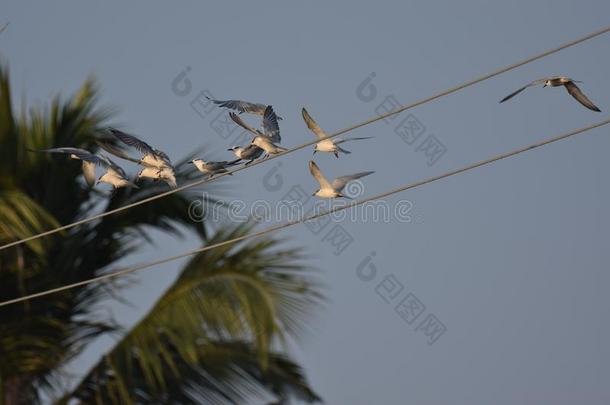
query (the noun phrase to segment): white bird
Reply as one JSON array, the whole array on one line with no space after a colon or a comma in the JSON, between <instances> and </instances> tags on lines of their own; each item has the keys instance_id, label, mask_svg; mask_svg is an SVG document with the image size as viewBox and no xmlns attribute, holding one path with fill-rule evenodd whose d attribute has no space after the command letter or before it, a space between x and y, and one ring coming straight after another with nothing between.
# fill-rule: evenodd
<instances>
[{"instance_id":1,"label":"white bird","mask_svg":"<svg viewBox=\"0 0 610 405\"><path fill-rule=\"evenodd\" d=\"M151 178L155 180L164 180L170 187L175 188L177 187L175 172L170 159L167 154L162 151L153 148L147 143L132 135L110 128L110 132L122 142L127 145L132 147L144 155L137 163L145 168L138 173L138 178Z\"/></svg>"},{"instance_id":2,"label":"white bird","mask_svg":"<svg viewBox=\"0 0 610 405\"><path fill-rule=\"evenodd\" d=\"M374 173L373 171L360 172L352 175L342 176L333 180L332 183L327 180L321 172L315 162L311 161L309 163L309 168L310 172L320 185L320 189L319 189L311 195L323 198L335 198L339 197L350 198L340 193L350 181L364 177Z\"/></svg>"},{"instance_id":3,"label":"white bird","mask_svg":"<svg viewBox=\"0 0 610 405\"><path fill-rule=\"evenodd\" d=\"M106 168L106 172L101 176L99 178L95 183L106 183L112 185L115 190L119 188L126 187L140 188L132 182L128 180L127 176L124 170L119 166L107 157L97 158L100 160L97 164Z\"/></svg>"},{"instance_id":4,"label":"white bird","mask_svg":"<svg viewBox=\"0 0 610 405\"><path fill-rule=\"evenodd\" d=\"M287 151L288 149L275 145L268 137L263 135L259 135L252 140L252 144L262 149L269 155L273 155L283 153Z\"/></svg>"},{"instance_id":5,"label":"white bird","mask_svg":"<svg viewBox=\"0 0 610 405\"><path fill-rule=\"evenodd\" d=\"M255 145L251 144L245 147L234 146L228 150L233 152L236 157L241 160L247 160L245 167L251 163L258 158L263 154L264 150Z\"/></svg>"},{"instance_id":6,"label":"white bird","mask_svg":"<svg viewBox=\"0 0 610 405\"><path fill-rule=\"evenodd\" d=\"M555 77L542 78L531 82L510 94L501 100L500 103L503 103L521 92L527 88L536 85L543 84L543 88L548 86L553 87L564 86L570 95L573 97L584 106L589 109L598 112L602 111L586 97L575 83L580 83L580 82L564 76L553 76Z\"/></svg>"},{"instance_id":7,"label":"white bird","mask_svg":"<svg viewBox=\"0 0 610 405\"><path fill-rule=\"evenodd\" d=\"M263 131L254 128L245 122L236 114L232 112L229 115L233 121L256 136L266 136L274 143L280 143L281 139L279 125L277 121L277 117L271 106L267 106L263 115L262 125L263 127Z\"/></svg>"},{"instance_id":8,"label":"white bird","mask_svg":"<svg viewBox=\"0 0 610 405\"><path fill-rule=\"evenodd\" d=\"M370 139L373 137L360 137L340 139L323 139L329 137L312 118L305 108L302 108L302 114L303 118L308 127L321 141L316 144L314 150L314 154L319 151L333 153L338 158L340 152L347 154L350 154L351 152L340 147L339 144L351 141Z\"/></svg>"},{"instance_id":9,"label":"white bird","mask_svg":"<svg viewBox=\"0 0 610 405\"><path fill-rule=\"evenodd\" d=\"M81 160L82 162L82 169L85 180L90 187L95 185L96 180L95 167L100 158L86 150L78 148L68 147L62 147L58 148L54 148L39 150L30 150L34 152L56 153L69 155L70 159Z\"/></svg>"},{"instance_id":10,"label":"white bird","mask_svg":"<svg viewBox=\"0 0 610 405\"><path fill-rule=\"evenodd\" d=\"M190 163L194 164L197 169L201 172L211 177L217 174L224 173L228 173L227 168L237 164L240 159L232 161L227 161L207 162L201 159L193 159Z\"/></svg>"},{"instance_id":11,"label":"white bird","mask_svg":"<svg viewBox=\"0 0 610 405\"><path fill-rule=\"evenodd\" d=\"M237 111L240 114L245 113L249 113L257 115L263 115L268 105L258 103L254 103L238 100L216 100L206 96L206 98L214 103L220 107L222 107ZM278 116L277 119L282 121L282 118Z\"/></svg>"},{"instance_id":12,"label":"white bird","mask_svg":"<svg viewBox=\"0 0 610 405\"><path fill-rule=\"evenodd\" d=\"M149 178L155 181L163 180L172 188L176 188L177 184L174 170L169 167L161 168L161 169L153 167L148 166L144 166L142 170L138 174L137 179L145 178Z\"/></svg>"}]
</instances>

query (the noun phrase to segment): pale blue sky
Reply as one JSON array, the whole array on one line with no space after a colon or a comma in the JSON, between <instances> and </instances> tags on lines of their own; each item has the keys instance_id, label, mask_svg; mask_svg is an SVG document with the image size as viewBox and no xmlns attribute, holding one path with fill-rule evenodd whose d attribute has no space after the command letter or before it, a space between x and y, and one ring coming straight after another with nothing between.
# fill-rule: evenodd
<instances>
[{"instance_id":1,"label":"pale blue sky","mask_svg":"<svg viewBox=\"0 0 610 405\"><path fill-rule=\"evenodd\" d=\"M315 255L308 263L320 269L330 300L313 321L315 330L294 352L315 388L331 404L609 404L610 307L607 240L610 222L608 185L610 130L606 128L409 192L388 200L391 205L404 198L414 203L412 223L342 223L354 240L338 257L329 244L303 226L280 233ZM0 19L11 24L0 37L0 54L9 62L15 93L25 92L29 103L45 102L58 91L68 94L93 72L103 85L103 102L121 110L115 121L177 158L204 144L210 146L204 157L228 159L227 144L188 104L200 90L208 89L218 98L237 98L270 103L284 119L281 124L284 147L292 147L312 139L299 114L304 105L326 130L337 130L371 117L385 95L409 103L606 26L610 12L608 1L419 2L387 1L202 3L149 1L89 3L73 1L38 2L6 0ZM433 134L448 150L432 167L416 145L407 145L393 131L393 126L380 122L352 132L352 136L376 136L375 140L349 145L354 154L337 159L329 155L315 158L329 177L369 169L377 172L363 181L367 196L603 119L610 110L610 36L606 35L411 111L427 130L420 140ZM306 168L310 150L248 170L225 182L231 197L252 201L261 198L276 201L294 184L311 193L317 188ZM181 264L175 262L140 274L137 286L124 292L135 307L113 306L116 317L127 325L134 322L170 281ZM532 79L559 73L585 81L580 87L605 112L596 114L577 104L563 89L532 89L503 105L497 100ZM181 252L197 245L195 240L175 240L157 235L158 245L128 260L135 263ZM393 309L410 292L427 307L420 317L408 326ZM417 326L430 313L448 329L432 346ZM405 288L388 304L376 292L376 286L389 274ZM378 96L368 103L357 98L356 87L373 71ZM192 93L181 98L172 92L171 82L188 65ZM81 372L113 341L104 338L74 364L74 372ZM375 278L369 282L359 279L356 268L374 251ZM266 190L264 178L274 167L280 170L283 186L277 191Z\"/></svg>"}]
</instances>

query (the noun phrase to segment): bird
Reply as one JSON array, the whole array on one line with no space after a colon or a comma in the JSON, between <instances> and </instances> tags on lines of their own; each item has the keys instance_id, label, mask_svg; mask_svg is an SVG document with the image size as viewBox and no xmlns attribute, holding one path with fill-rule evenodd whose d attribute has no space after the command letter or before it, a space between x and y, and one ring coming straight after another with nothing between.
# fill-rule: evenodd
<instances>
[{"instance_id":1,"label":"bird","mask_svg":"<svg viewBox=\"0 0 610 405\"><path fill-rule=\"evenodd\" d=\"M31 150L35 152L56 153L67 154L73 159L82 160L82 168L85 179L89 186L93 186L99 183L106 183L112 185L114 189L128 186L138 188L133 182L129 181L124 170L106 156L98 156L84 149L71 147L62 147L39 150ZM105 168L106 172L96 180L95 177L95 169L96 165Z\"/></svg>"},{"instance_id":2,"label":"bird","mask_svg":"<svg viewBox=\"0 0 610 405\"><path fill-rule=\"evenodd\" d=\"M337 145L350 141L370 139L373 137L360 137L340 139L335 140L331 139L324 139L328 137L325 131L323 131L310 115L304 107L302 113L303 118L308 127L321 141L317 143L314 148L314 154L319 151L333 153L338 159L340 151L345 154L350 154L351 152L342 148Z\"/></svg>"},{"instance_id":3,"label":"bird","mask_svg":"<svg viewBox=\"0 0 610 405\"><path fill-rule=\"evenodd\" d=\"M255 145L251 144L245 147L235 146L227 150L233 152L236 157L241 160L247 160L245 167L251 163L258 158L263 154L264 150Z\"/></svg>"},{"instance_id":4,"label":"bird","mask_svg":"<svg viewBox=\"0 0 610 405\"><path fill-rule=\"evenodd\" d=\"M288 151L288 149L275 145L268 137L263 135L259 135L252 140L252 144L262 149L267 153L267 157L278 154Z\"/></svg>"},{"instance_id":5,"label":"bird","mask_svg":"<svg viewBox=\"0 0 610 405\"><path fill-rule=\"evenodd\" d=\"M97 179L96 183L106 183L112 185L114 190L124 187L140 188L128 179L126 174L124 170L109 158L104 155L97 164L106 168L106 172L101 176Z\"/></svg>"},{"instance_id":6,"label":"bird","mask_svg":"<svg viewBox=\"0 0 610 405\"><path fill-rule=\"evenodd\" d=\"M527 88L536 85L543 84L543 87L553 87L564 86L570 95L573 97L584 106L589 109L598 112L602 111L584 95L580 89L575 83L581 83L581 81L577 81L565 76L554 76L535 80L529 83L500 100L500 103L503 103L521 92Z\"/></svg>"},{"instance_id":7,"label":"bird","mask_svg":"<svg viewBox=\"0 0 610 405\"><path fill-rule=\"evenodd\" d=\"M221 161L213 162L211 161L207 162L201 159L193 159L190 163L194 164L197 169L201 172L211 177L217 174L224 173L228 173L227 168L232 166L238 163L241 159L230 161Z\"/></svg>"},{"instance_id":8,"label":"bird","mask_svg":"<svg viewBox=\"0 0 610 405\"><path fill-rule=\"evenodd\" d=\"M222 107L237 111L240 114L244 113L248 113L256 115L263 115L268 105L257 103L253 103L245 101L237 100L216 100L206 96L206 98L212 102L220 107ZM277 119L282 121L282 118L278 116Z\"/></svg>"},{"instance_id":9,"label":"bird","mask_svg":"<svg viewBox=\"0 0 610 405\"><path fill-rule=\"evenodd\" d=\"M123 143L135 149L143 154L141 159L136 162L145 168L138 173L138 178L151 178L155 180L164 180L170 187L175 188L177 187L175 172L170 159L167 154L162 151L153 148L147 143L132 135L110 128L110 132Z\"/></svg>"},{"instance_id":10,"label":"bird","mask_svg":"<svg viewBox=\"0 0 610 405\"><path fill-rule=\"evenodd\" d=\"M277 121L277 117L272 106L267 106L263 115L262 125L263 127L263 131L254 128L242 120L238 115L233 112L229 113L231 119L237 124L250 132L256 136L266 136L274 143L280 143L281 139L279 126Z\"/></svg>"},{"instance_id":11,"label":"bird","mask_svg":"<svg viewBox=\"0 0 610 405\"><path fill-rule=\"evenodd\" d=\"M137 178L138 180L142 178L149 178L156 182L157 181L162 180L168 184L172 188L177 188L177 183L174 170L169 167L161 168L161 169L153 167L148 166L144 166L142 170L138 173Z\"/></svg>"},{"instance_id":12,"label":"bird","mask_svg":"<svg viewBox=\"0 0 610 405\"><path fill-rule=\"evenodd\" d=\"M96 165L99 165L99 157L84 149L71 147L62 147L58 148L54 148L38 150L29 150L35 152L52 153L65 154L69 155L70 159L81 160L82 162L82 169L85 180L90 187L94 186L96 181L95 170Z\"/></svg>"},{"instance_id":13,"label":"bird","mask_svg":"<svg viewBox=\"0 0 610 405\"><path fill-rule=\"evenodd\" d=\"M319 189L311 195L328 199L342 197L350 199L350 197L345 196L342 191L350 181L365 177L375 172L371 171L367 171L345 176L338 177L331 182L328 181L321 172L319 168L314 161L309 161L309 168L310 172L320 185L320 189Z\"/></svg>"}]
</instances>

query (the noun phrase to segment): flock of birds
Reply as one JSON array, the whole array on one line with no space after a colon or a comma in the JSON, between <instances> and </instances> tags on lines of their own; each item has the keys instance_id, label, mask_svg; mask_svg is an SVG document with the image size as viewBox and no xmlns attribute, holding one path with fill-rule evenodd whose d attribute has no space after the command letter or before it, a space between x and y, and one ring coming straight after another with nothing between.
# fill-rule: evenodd
<instances>
[{"instance_id":1,"label":"flock of birds","mask_svg":"<svg viewBox=\"0 0 610 405\"><path fill-rule=\"evenodd\" d=\"M115 189L126 187L139 188L135 183L140 179L147 178L156 181L163 181L173 188L177 187L175 169L166 153L154 148L137 137L109 127L109 132L123 144L136 150L142 155L140 159L136 159L116 148L102 143L98 144L108 152L120 158L134 162L143 167L132 182L124 170L106 155L97 155L81 148L64 147L40 150L35 152L68 154L70 158L82 161L82 169L85 180L91 187L101 183L110 184ZM195 159L190 162L202 173L208 177L227 172L229 168L242 163L248 165L261 157L266 158L272 155L284 153L287 149L277 145L281 142L280 130L278 121L283 119L276 115L271 105L260 104L237 100L209 100L218 106L232 110L228 115L235 123L251 133L253 137L249 145L243 146L236 146L229 149L237 158L230 161L205 161L201 159ZM319 184L320 188L312 195L322 198L348 197L341 192L350 181L370 175L374 171L367 171L339 177L330 182L322 173L314 161L309 161L309 169L311 174ZM502 99L501 104L528 88L537 85L552 87L564 86L570 95L588 109L600 112L599 108L585 96L577 85L578 81L562 76L555 76L532 81ZM314 120L304 107L301 114L307 126L319 140L315 145L313 153L320 152L332 153L338 158L340 153L347 154L352 153L340 146L346 142L369 139L372 137L356 137L340 139L327 139L328 135ZM257 129L248 124L239 116L244 113L262 116L262 129ZM104 168L105 172L96 180L96 167Z\"/></svg>"}]
</instances>

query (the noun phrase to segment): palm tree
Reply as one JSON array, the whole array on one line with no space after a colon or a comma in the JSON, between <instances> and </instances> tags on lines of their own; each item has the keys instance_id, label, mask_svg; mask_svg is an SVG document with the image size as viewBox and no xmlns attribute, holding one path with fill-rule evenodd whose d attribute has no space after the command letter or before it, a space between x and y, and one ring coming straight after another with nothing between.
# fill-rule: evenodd
<instances>
[{"instance_id":1,"label":"palm tree","mask_svg":"<svg viewBox=\"0 0 610 405\"><path fill-rule=\"evenodd\" d=\"M302 252L269 238L207 251L192 257L175 281L136 325L126 332L99 312L100 304L115 298L119 287L128 296L128 282L96 283L0 308L0 403L9 405L39 403L45 398L55 398L54 403L159 403L240 403L256 397L277 403L298 399L311 403L321 400L308 384L301 368L284 352L285 340L299 336L311 311L321 300L319 289L308 268L302 264ZM56 96L47 109L33 109L14 116L7 69L0 66L0 245L88 216L95 210L109 210L166 189L164 184L149 183L138 189L126 188L110 194L89 188L81 178L80 164L63 157L27 151L60 146L77 146L94 152L111 112L97 106L97 88L93 80L87 80L76 94L65 101ZM145 236L151 228L179 235L196 236L205 245L241 235L252 229L250 224L221 227L212 234L189 218L189 207L197 191L185 191L89 223L58 234L0 251L0 301L84 280L114 270L116 261L129 256L149 242ZM68 387L61 369L95 339L110 332L119 338L115 346L105 353L81 381ZM183 162L177 164L179 181L186 181L198 175Z\"/></svg>"}]
</instances>

